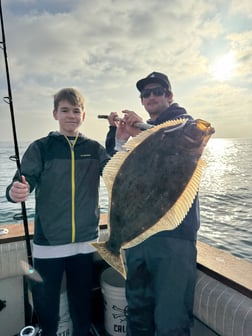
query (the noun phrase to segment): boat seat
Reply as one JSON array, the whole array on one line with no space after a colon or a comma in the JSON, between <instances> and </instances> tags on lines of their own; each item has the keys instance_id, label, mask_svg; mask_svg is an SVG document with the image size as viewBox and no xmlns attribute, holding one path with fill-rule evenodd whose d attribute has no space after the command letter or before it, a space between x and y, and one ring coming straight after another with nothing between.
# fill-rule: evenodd
<instances>
[{"instance_id":1,"label":"boat seat","mask_svg":"<svg viewBox=\"0 0 252 336\"><path fill-rule=\"evenodd\" d=\"M22 260L27 262L27 255L25 242L24 240L20 240L20 241L11 242L3 244L0 244L0 279L4 279L7 278L20 276L24 273L22 269L20 261Z\"/></svg>"},{"instance_id":2,"label":"boat seat","mask_svg":"<svg viewBox=\"0 0 252 336\"><path fill-rule=\"evenodd\" d=\"M211 277L199 270L197 272L197 280L195 290L194 315L211 329L219 335L224 336L252 336L252 300L246 296Z\"/></svg>"}]
</instances>

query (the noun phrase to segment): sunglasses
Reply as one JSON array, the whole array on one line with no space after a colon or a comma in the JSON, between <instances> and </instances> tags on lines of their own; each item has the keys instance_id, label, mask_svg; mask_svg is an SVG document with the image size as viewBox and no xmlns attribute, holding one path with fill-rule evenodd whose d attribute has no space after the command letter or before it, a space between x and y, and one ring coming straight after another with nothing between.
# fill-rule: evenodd
<instances>
[{"instance_id":1,"label":"sunglasses","mask_svg":"<svg viewBox=\"0 0 252 336\"><path fill-rule=\"evenodd\" d=\"M149 98L151 94L152 92L154 96L161 96L168 91L165 88L161 87L154 87L156 88L151 88L143 89L141 92L140 97L143 98Z\"/></svg>"}]
</instances>

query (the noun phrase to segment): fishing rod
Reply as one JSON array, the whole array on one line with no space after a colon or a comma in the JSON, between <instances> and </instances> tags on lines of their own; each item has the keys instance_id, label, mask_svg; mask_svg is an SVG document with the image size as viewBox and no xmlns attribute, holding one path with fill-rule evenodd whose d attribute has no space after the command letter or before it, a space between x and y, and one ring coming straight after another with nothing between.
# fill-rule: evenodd
<instances>
[{"instance_id":1,"label":"fishing rod","mask_svg":"<svg viewBox=\"0 0 252 336\"><path fill-rule=\"evenodd\" d=\"M1 21L2 41L0 41L1 46L0 47L3 51L4 55L6 73L8 92L8 96L3 98L4 102L8 104L10 109L12 128L13 137L14 141L15 155L10 156L10 160L16 161L17 171L21 181L21 168L19 152L17 136L15 122L14 110L13 103L9 71L7 52L6 45L4 25L2 7L1 0L0 1L0 17ZM26 245L27 255L29 265L32 267L33 265L30 240L29 230L26 207L25 202L21 202L22 215L15 215L13 219L22 219L24 228Z\"/></svg>"},{"instance_id":2,"label":"fishing rod","mask_svg":"<svg viewBox=\"0 0 252 336\"><path fill-rule=\"evenodd\" d=\"M21 168L17 136L15 122L14 110L13 103L9 71L7 53L5 35L2 7L1 0L0 1L0 16L2 36L2 41L0 41L0 48L3 50L5 63L6 74L8 91L8 96L3 98L4 102L8 104L10 109L13 136L15 152L15 155L10 156L10 160L12 160L16 162L18 176L21 182ZM29 227L28 223L26 207L25 202L21 202L21 207L22 213L14 216L14 219L19 220L23 219L23 224L25 236L26 247L28 264L25 262L21 263L21 267L25 275L26 275L32 279L36 279L36 272L33 268L33 264L31 246L30 242ZM24 281L24 285L25 319L25 325L29 324L33 318L35 321L35 315L32 316L31 308L29 300L28 285L27 281Z\"/></svg>"},{"instance_id":3,"label":"fishing rod","mask_svg":"<svg viewBox=\"0 0 252 336\"><path fill-rule=\"evenodd\" d=\"M134 122L134 127L138 128L143 131L149 129L153 127L154 126L146 123L140 122L136 122L135 124ZM108 115L97 115L98 119L108 119ZM117 117L116 117L115 116L114 121L119 121L124 119Z\"/></svg>"}]
</instances>

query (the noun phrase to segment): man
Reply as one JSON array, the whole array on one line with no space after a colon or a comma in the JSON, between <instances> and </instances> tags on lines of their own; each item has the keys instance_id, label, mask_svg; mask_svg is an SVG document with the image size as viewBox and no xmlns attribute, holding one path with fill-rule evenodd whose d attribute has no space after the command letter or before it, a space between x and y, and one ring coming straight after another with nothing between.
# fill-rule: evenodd
<instances>
[{"instance_id":1,"label":"man","mask_svg":"<svg viewBox=\"0 0 252 336\"><path fill-rule=\"evenodd\" d=\"M157 233L135 247L125 250L125 255L127 267L126 294L128 305L127 336L189 336L193 317L193 304L196 273L196 238L200 223L199 214L199 202L197 196L189 212L181 224L174 230ZM181 118L193 119L187 113L185 109L173 102L173 95L170 81L166 75L158 72L154 72L135 83L140 93L141 102L151 118L146 122L153 125L157 125L169 120ZM137 122L143 121L134 111L124 110L124 118L118 122L114 117L118 117L117 113L111 113L109 117L110 128L106 140L106 148L108 153L112 155L127 141L130 136L134 136L141 131L133 126Z\"/></svg>"}]
</instances>

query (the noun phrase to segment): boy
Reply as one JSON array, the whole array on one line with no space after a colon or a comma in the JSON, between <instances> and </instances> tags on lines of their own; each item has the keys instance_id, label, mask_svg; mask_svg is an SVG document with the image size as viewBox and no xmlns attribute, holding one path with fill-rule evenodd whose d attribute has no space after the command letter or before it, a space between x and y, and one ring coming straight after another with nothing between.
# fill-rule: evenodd
<instances>
[{"instance_id":1,"label":"boy","mask_svg":"<svg viewBox=\"0 0 252 336\"><path fill-rule=\"evenodd\" d=\"M70 88L65 88L55 94L53 115L59 124L59 131L49 133L49 135L33 142L26 151L21 162L21 182L18 173L16 173L11 184L7 187L6 196L10 202L21 202L26 200L30 192L35 189L36 208L35 213L35 226L33 250L34 268L42 277L42 281L32 285L33 304L43 336L56 336L58 326L60 294L63 272L66 276L67 288L70 315L73 323L73 336L81 336L88 335L91 321L90 314L90 305L92 282L93 262L92 258L94 250L88 243L97 239L98 233L99 211L98 203L100 175L109 158L104 148L97 142L86 137L78 131L85 118L84 99L76 89Z\"/></svg>"}]
</instances>

